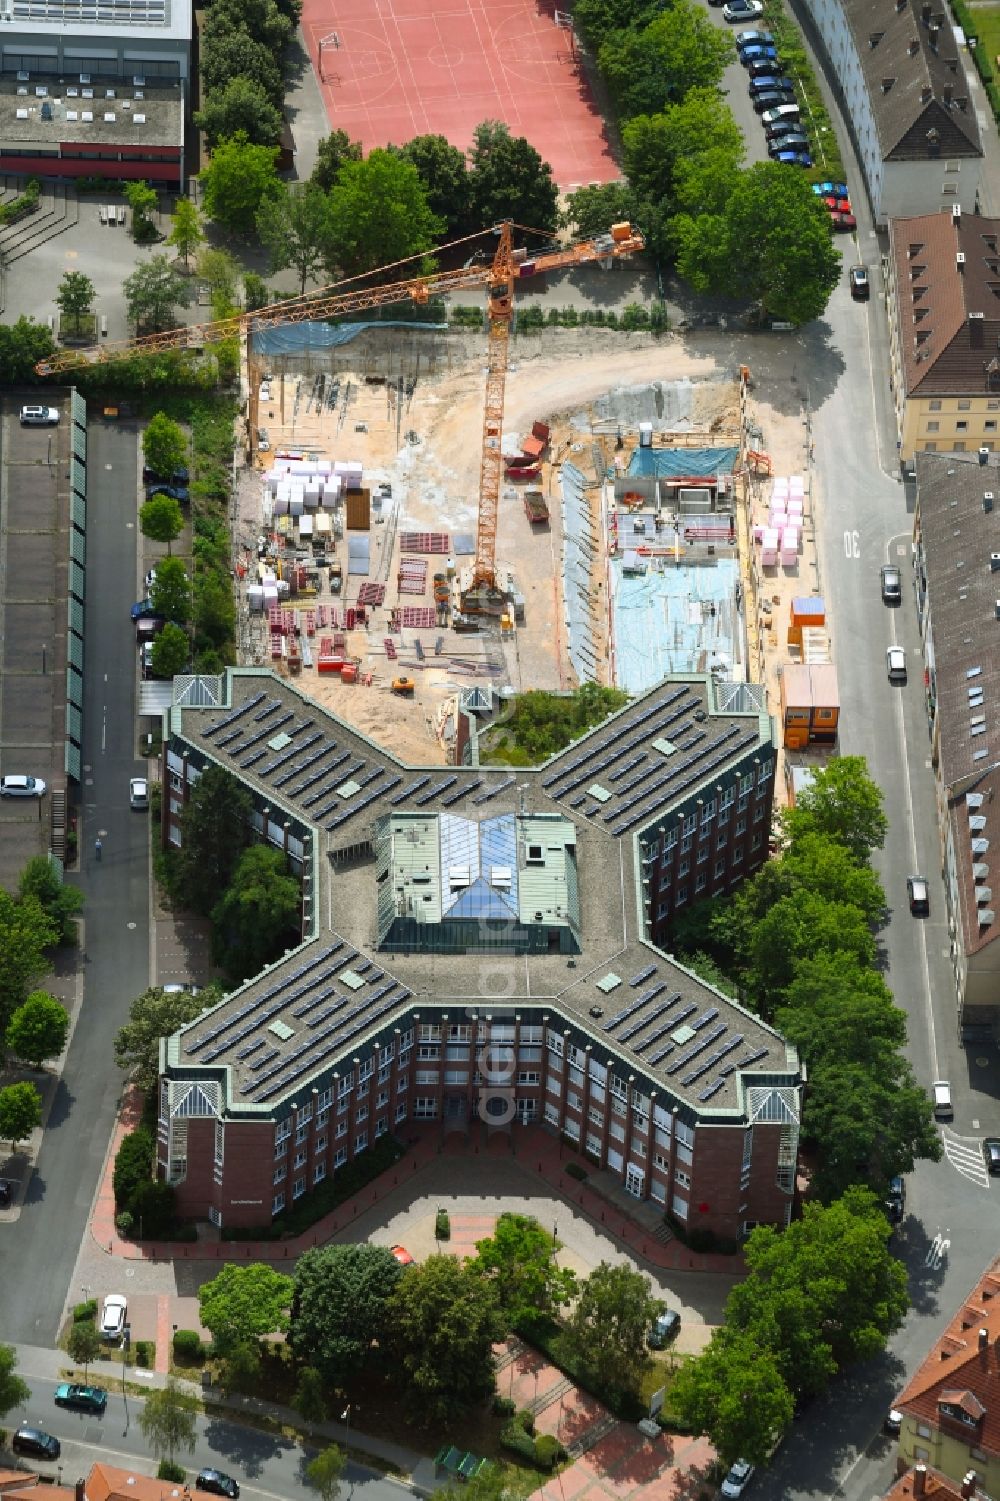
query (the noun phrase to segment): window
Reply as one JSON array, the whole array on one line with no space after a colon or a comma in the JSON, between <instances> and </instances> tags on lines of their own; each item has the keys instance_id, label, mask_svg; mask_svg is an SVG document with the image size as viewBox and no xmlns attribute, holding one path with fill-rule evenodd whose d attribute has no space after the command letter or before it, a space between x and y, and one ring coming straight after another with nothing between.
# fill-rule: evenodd
<instances>
[{"instance_id":1,"label":"window","mask_svg":"<svg viewBox=\"0 0 1000 1501\"><path fill-rule=\"evenodd\" d=\"M381 1108L387 1105L389 1101L389 1094L388 1090L380 1090L377 1097L376 1104L376 1108Z\"/></svg>"},{"instance_id":2,"label":"window","mask_svg":"<svg viewBox=\"0 0 1000 1501\"><path fill-rule=\"evenodd\" d=\"M305 1166L307 1159L307 1153L304 1148L297 1151L294 1160L293 1167L297 1169Z\"/></svg>"},{"instance_id":3,"label":"window","mask_svg":"<svg viewBox=\"0 0 1000 1501\"><path fill-rule=\"evenodd\" d=\"M300 1107L298 1114L298 1122L300 1129L303 1124L307 1124L312 1118L313 1114L313 1104L310 1102Z\"/></svg>"},{"instance_id":4,"label":"window","mask_svg":"<svg viewBox=\"0 0 1000 1501\"><path fill-rule=\"evenodd\" d=\"M690 867L690 861L685 858L680 861L678 866L677 873L678 878L684 877L688 874Z\"/></svg>"},{"instance_id":5,"label":"window","mask_svg":"<svg viewBox=\"0 0 1000 1501\"><path fill-rule=\"evenodd\" d=\"M306 1180L304 1175L294 1181L293 1188L293 1201L304 1195L306 1188Z\"/></svg>"},{"instance_id":6,"label":"window","mask_svg":"<svg viewBox=\"0 0 1000 1501\"><path fill-rule=\"evenodd\" d=\"M686 835L693 834L696 827L697 819L696 813L692 812L684 817L683 824L683 833Z\"/></svg>"},{"instance_id":7,"label":"window","mask_svg":"<svg viewBox=\"0 0 1000 1501\"><path fill-rule=\"evenodd\" d=\"M417 1054L418 1060L431 1061L438 1061L440 1054L440 1048L435 1045L420 1045L417 1050Z\"/></svg>"},{"instance_id":8,"label":"window","mask_svg":"<svg viewBox=\"0 0 1000 1501\"><path fill-rule=\"evenodd\" d=\"M355 1143L354 1150L356 1154L366 1149L368 1138L367 1130L357 1136Z\"/></svg>"},{"instance_id":9,"label":"window","mask_svg":"<svg viewBox=\"0 0 1000 1501\"><path fill-rule=\"evenodd\" d=\"M376 1140L383 1136L388 1131L388 1121L387 1117L381 1117L376 1121L375 1136Z\"/></svg>"},{"instance_id":10,"label":"window","mask_svg":"<svg viewBox=\"0 0 1000 1501\"><path fill-rule=\"evenodd\" d=\"M926 424L926 431L929 433L936 433L939 431L940 425L937 420L929 420Z\"/></svg>"},{"instance_id":11,"label":"window","mask_svg":"<svg viewBox=\"0 0 1000 1501\"><path fill-rule=\"evenodd\" d=\"M415 1081L418 1085L435 1084L438 1082L439 1074L437 1070L417 1069L415 1077Z\"/></svg>"},{"instance_id":12,"label":"window","mask_svg":"<svg viewBox=\"0 0 1000 1501\"><path fill-rule=\"evenodd\" d=\"M968 429L968 420L958 420L956 423L956 431L961 432L966 432Z\"/></svg>"},{"instance_id":13,"label":"window","mask_svg":"<svg viewBox=\"0 0 1000 1501\"><path fill-rule=\"evenodd\" d=\"M276 1185L282 1182L286 1178L287 1172L287 1168L286 1164L280 1164L275 1170L272 1182Z\"/></svg>"},{"instance_id":14,"label":"window","mask_svg":"<svg viewBox=\"0 0 1000 1501\"><path fill-rule=\"evenodd\" d=\"M695 891L696 895L704 891L707 885L707 873L702 872L697 877L695 885Z\"/></svg>"},{"instance_id":15,"label":"window","mask_svg":"<svg viewBox=\"0 0 1000 1501\"><path fill-rule=\"evenodd\" d=\"M720 859L715 862L713 870L713 879L720 879L725 873L726 863L724 859Z\"/></svg>"},{"instance_id":16,"label":"window","mask_svg":"<svg viewBox=\"0 0 1000 1501\"><path fill-rule=\"evenodd\" d=\"M321 1092L317 1100L317 1109L321 1111L327 1109L331 1105L333 1097L333 1092L331 1087L329 1087Z\"/></svg>"},{"instance_id":17,"label":"window","mask_svg":"<svg viewBox=\"0 0 1000 1501\"><path fill-rule=\"evenodd\" d=\"M405 1077L401 1077L397 1082L397 1095L404 1093L408 1088L409 1080Z\"/></svg>"},{"instance_id":18,"label":"window","mask_svg":"<svg viewBox=\"0 0 1000 1501\"><path fill-rule=\"evenodd\" d=\"M710 852L709 844L704 844L699 846L697 854L697 863L702 864L708 861Z\"/></svg>"},{"instance_id":19,"label":"window","mask_svg":"<svg viewBox=\"0 0 1000 1501\"><path fill-rule=\"evenodd\" d=\"M540 1072L537 1070L520 1070L517 1076L517 1083L520 1085L538 1085L540 1082Z\"/></svg>"},{"instance_id":20,"label":"window","mask_svg":"<svg viewBox=\"0 0 1000 1501\"><path fill-rule=\"evenodd\" d=\"M395 1119L398 1124L407 1118L407 1106L404 1101L396 1106Z\"/></svg>"},{"instance_id":21,"label":"window","mask_svg":"<svg viewBox=\"0 0 1000 1501\"><path fill-rule=\"evenodd\" d=\"M335 1170L345 1164L347 1159L346 1148L340 1148L337 1152L334 1161L334 1168Z\"/></svg>"},{"instance_id":22,"label":"window","mask_svg":"<svg viewBox=\"0 0 1000 1501\"><path fill-rule=\"evenodd\" d=\"M927 1438L931 1436L931 1430L929 1425L917 1422L916 1427L916 1434L920 1437Z\"/></svg>"},{"instance_id":23,"label":"window","mask_svg":"<svg viewBox=\"0 0 1000 1501\"><path fill-rule=\"evenodd\" d=\"M658 1152L654 1154L654 1164L658 1169L667 1170L669 1166L667 1158L661 1153Z\"/></svg>"},{"instance_id":24,"label":"window","mask_svg":"<svg viewBox=\"0 0 1000 1501\"><path fill-rule=\"evenodd\" d=\"M295 1140L298 1145L305 1141L308 1134L308 1124L300 1124L297 1128L295 1135Z\"/></svg>"},{"instance_id":25,"label":"window","mask_svg":"<svg viewBox=\"0 0 1000 1501\"><path fill-rule=\"evenodd\" d=\"M959 399L957 403L957 409L960 411L969 411L971 408L971 401L968 399Z\"/></svg>"},{"instance_id":26,"label":"window","mask_svg":"<svg viewBox=\"0 0 1000 1501\"><path fill-rule=\"evenodd\" d=\"M317 1155L325 1152L328 1142L328 1138L324 1135L319 1137L318 1137L315 1143L315 1151Z\"/></svg>"},{"instance_id":27,"label":"window","mask_svg":"<svg viewBox=\"0 0 1000 1501\"><path fill-rule=\"evenodd\" d=\"M326 1176L326 1165L324 1160L315 1164L313 1175L313 1183L317 1184L324 1180Z\"/></svg>"},{"instance_id":28,"label":"window","mask_svg":"<svg viewBox=\"0 0 1000 1501\"><path fill-rule=\"evenodd\" d=\"M360 1123L368 1119L368 1107L365 1106L358 1109L356 1115L356 1123Z\"/></svg>"},{"instance_id":29,"label":"window","mask_svg":"<svg viewBox=\"0 0 1000 1501\"><path fill-rule=\"evenodd\" d=\"M217 1121L215 1126L214 1141L214 1161L216 1166L221 1167L224 1161L224 1127L222 1122Z\"/></svg>"},{"instance_id":30,"label":"window","mask_svg":"<svg viewBox=\"0 0 1000 1501\"><path fill-rule=\"evenodd\" d=\"M610 1134L615 1140L623 1142L625 1139L625 1128L623 1124L616 1120L612 1120L610 1124Z\"/></svg>"},{"instance_id":31,"label":"window","mask_svg":"<svg viewBox=\"0 0 1000 1501\"><path fill-rule=\"evenodd\" d=\"M601 1152L601 1145L600 1138L593 1134L587 1134L585 1142L585 1149L594 1156L599 1157Z\"/></svg>"},{"instance_id":32,"label":"window","mask_svg":"<svg viewBox=\"0 0 1000 1501\"><path fill-rule=\"evenodd\" d=\"M285 1196L284 1192L280 1192L274 1196L272 1203L272 1215L276 1215L282 1211L285 1205Z\"/></svg>"},{"instance_id":33,"label":"window","mask_svg":"<svg viewBox=\"0 0 1000 1501\"><path fill-rule=\"evenodd\" d=\"M928 452L937 452L937 443L933 441L923 443L923 451Z\"/></svg>"},{"instance_id":34,"label":"window","mask_svg":"<svg viewBox=\"0 0 1000 1501\"><path fill-rule=\"evenodd\" d=\"M578 1110L582 1110L582 1097L574 1090L568 1089L566 1093L566 1102L573 1109Z\"/></svg>"},{"instance_id":35,"label":"window","mask_svg":"<svg viewBox=\"0 0 1000 1501\"><path fill-rule=\"evenodd\" d=\"M646 1158L646 1145L640 1138L633 1136L631 1143L631 1153L634 1158Z\"/></svg>"},{"instance_id":36,"label":"window","mask_svg":"<svg viewBox=\"0 0 1000 1501\"><path fill-rule=\"evenodd\" d=\"M416 1097L414 1103L414 1119L434 1119L437 1115L437 1099L430 1097Z\"/></svg>"},{"instance_id":37,"label":"window","mask_svg":"<svg viewBox=\"0 0 1000 1501\"><path fill-rule=\"evenodd\" d=\"M733 864L736 865L743 862L743 849L738 847L733 851Z\"/></svg>"},{"instance_id":38,"label":"window","mask_svg":"<svg viewBox=\"0 0 1000 1501\"><path fill-rule=\"evenodd\" d=\"M325 1109L317 1113L316 1122L317 1129L321 1129L327 1125L329 1118L329 1111Z\"/></svg>"},{"instance_id":39,"label":"window","mask_svg":"<svg viewBox=\"0 0 1000 1501\"><path fill-rule=\"evenodd\" d=\"M672 1212L680 1219L686 1222L688 1218L689 1208L688 1201L678 1194L674 1193L672 1201Z\"/></svg>"},{"instance_id":40,"label":"window","mask_svg":"<svg viewBox=\"0 0 1000 1501\"><path fill-rule=\"evenodd\" d=\"M675 1171L675 1180L681 1187L690 1188L691 1184L690 1176L679 1169Z\"/></svg>"},{"instance_id":41,"label":"window","mask_svg":"<svg viewBox=\"0 0 1000 1501\"><path fill-rule=\"evenodd\" d=\"M746 817L737 820L735 827L735 834L738 839L745 834L747 826Z\"/></svg>"},{"instance_id":42,"label":"window","mask_svg":"<svg viewBox=\"0 0 1000 1501\"><path fill-rule=\"evenodd\" d=\"M360 1099L366 1097L369 1092L369 1083L361 1083L358 1087L356 1097Z\"/></svg>"},{"instance_id":43,"label":"window","mask_svg":"<svg viewBox=\"0 0 1000 1501\"><path fill-rule=\"evenodd\" d=\"M675 895L675 906L679 907L687 901L687 888L686 886L679 889Z\"/></svg>"},{"instance_id":44,"label":"window","mask_svg":"<svg viewBox=\"0 0 1000 1501\"><path fill-rule=\"evenodd\" d=\"M591 1123L599 1126L603 1126L604 1118L602 1111L591 1106L588 1109L588 1118Z\"/></svg>"},{"instance_id":45,"label":"window","mask_svg":"<svg viewBox=\"0 0 1000 1501\"><path fill-rule=\"evenodd\" d=\"M336 1130L336 1139L341 1139L347 1134L347 1124L346 1120L337 1121Z\"/></svg>"},{"instance_id":46,"label":"window","mask_svg":"<svg viewBox=\"0 0 1000 1501\"><path fill-rule=\"evenodd\" d=\"M997 429L997 423L995 419L987 419L984 423L984 429L988 432L995 432Z\"/></svg>"}]
</instances>

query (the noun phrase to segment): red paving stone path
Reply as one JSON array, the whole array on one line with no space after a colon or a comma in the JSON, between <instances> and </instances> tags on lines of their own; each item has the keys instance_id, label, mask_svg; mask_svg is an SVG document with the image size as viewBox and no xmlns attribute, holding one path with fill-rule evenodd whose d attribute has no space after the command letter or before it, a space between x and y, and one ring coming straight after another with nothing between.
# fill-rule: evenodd
<instances>
[{"instance_id":1,"label":"red paving stone path","mask_svg":"<svg viewBox=\"0 0 1000 1501\"><path fill-rule=\"evenodd\" d=\"M453 0L444 7L420 0L304 0L302 26L332 129L343 129L367 149L437 132L464 151L471 147L474 126L487 119L504 121L515 135L525 135L550 165L561 189L616 179L622 174L609 149L604 123L592 98L586 77L574 56L570 33L554 24L555 5L546 0Z\"/></svg>"}]
</instances>

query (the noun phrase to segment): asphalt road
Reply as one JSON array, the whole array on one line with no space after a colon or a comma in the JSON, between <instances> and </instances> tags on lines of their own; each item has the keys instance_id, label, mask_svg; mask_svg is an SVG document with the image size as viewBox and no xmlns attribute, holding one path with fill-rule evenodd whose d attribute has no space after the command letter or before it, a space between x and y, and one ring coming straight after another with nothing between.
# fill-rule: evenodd
<instances>
[{"instance_id":1,"label":"asphalt road","mask_svg":"<svg viewBox=\"0 0 1000 1501\"><path fill-rule=\"evenodd\" d=\"M20 1461L33 1471L71 1484L76 1477L86 1475L96 1460L152 1476L157 1468L139 1426L142 1399L109 1390L108 1406L102 1418L58 1408L53 1399L56 1381L33 1377L27 1379L33 1395L24 1410L11 1415L9 1421L27 1421L60 1439L62 1454L59 1462ZM192 1474L209 1465L235 1477L246 1501L262 1498L289 1501L299 1497L314 1501L317 1493L306 1480L305 1468L319 1450L300 1445L285 1437L216 1417L197 1414L195 1449L174 1456ZM366 1501L400 1501L401 1496L415 1494L408 1485L351 1462L344 1471L342 1498L358 1497ZM137 1379L130 1369L130 1380Z\"/></svg>"},{"instance_id":2,"label":"asphalt road","mask_svg":"<svg viewBox=\"0 0 1000 1501\"><path fill-rule=\"evenodd\" d=\"M21 1213L0 1237L0 1278L5 1289L2 1335L9 1341L52 1345L110 1138L118 1093L112 1045L132 999L149 985L148 815L128 809L128 780L143 770L135 755L136 650L127 610L136 597L137 438L135 432L99 422L90 424L88 460L87 614L81 874L73 879L85 891L84 991L81 1011ZM99 832L103 842L103 861L95 861L94 841Z\"/></svg>"}]
</instances>

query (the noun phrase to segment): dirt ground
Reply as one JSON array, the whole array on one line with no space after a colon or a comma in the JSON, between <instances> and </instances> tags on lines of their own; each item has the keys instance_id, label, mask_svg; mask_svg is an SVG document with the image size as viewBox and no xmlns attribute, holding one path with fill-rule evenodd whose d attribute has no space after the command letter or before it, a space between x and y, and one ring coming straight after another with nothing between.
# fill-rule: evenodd
<instances>
[{"instance_id":1,"label":"dirt ground","mask_svg":"<svg viewBox=\"0 0 1000 1501\"><path fill-rule=\"evenodd\" d=\"M398 604L431 605L433 573L445 570L446 558L428 555L427 590L423 597L396 593L400 533L409 529L475 536L485 377L485 341L465 338L449 350L449 369L415 380L410 398L385 382L340 366L341 395L336 408L319 411L309 400L313 379L275 371L256 421L267 432L272 452L259 455L261 470L282 447L363 463L365 486L392 485L392 502L373 512L369 577L386 583L386 600L348 640L348 652L359 659L361 680L371 673L371 687L349 685L305 667L298 681L303 689L360 729L415 764L437 764L448 759L453 710L461 689L474 685L559 688L575 684L566 651L561 582L562 543L557 465L567 458L595 479L599 462L614 462L614 430L595 405L612 390L683 381L693 383L691 427L709 434L738 432L738 396L731 369L720 368L729 351L723 342L698 351L680 337L652 338L566 330L533 346L521 340L508 368L504 435L524 437L537 419L552 427L550 450L539 481L549 499L550 523L533 530L524 513L519 485L502 481L496 551L497 579L512 577L525 600L525 623L502 641L497 633L457 635L449 628L394 634L398 658L390 663L385 651L390 609ZM799 419L760 407L750 413L778 473L803 471L803 428ZM248 559L261 525L260 472L245 474L240 489L240 531ZM269 661L267 635L254 619L244 620L243 659ZM345 575L343 596L320 595L317 602L343 606L356 600L360 579L346 576L346 537L337 544ZM416 680L416 691L406 700L391 692L391 678L399 672ZM452 556L458 575L473 562L470 555ZM595 559L594 591L604 563ZM425 652L422 661L414 648L418 636ZM625 430L626 452L637 438Z\"/></svg>"}]
</instances>

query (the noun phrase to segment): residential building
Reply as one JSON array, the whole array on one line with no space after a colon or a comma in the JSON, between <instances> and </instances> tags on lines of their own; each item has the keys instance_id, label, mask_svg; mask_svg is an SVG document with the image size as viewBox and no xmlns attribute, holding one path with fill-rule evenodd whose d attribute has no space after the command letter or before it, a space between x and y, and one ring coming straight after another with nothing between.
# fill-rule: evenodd
<instances>
[{"instance_id":1,"label":"residential building","mask_svg":"<svg viewBox=\"0 0 1000 1501\"><path fill-rule=\"evenodd\" d=\"M935 1501L990 1501L985 1492L980 1489L976 1470L970 1470L959 1484L926 1464L919 1464L910 1469L905 1470L885 1494L884 1501L929 1501L933 1497Z\"/></svg>"},{"instance_id":2,"label":"residential building","mask_svg":"<svg viewBox=\"0 0 1000 1501\"><path fill-rule=\"evenodd\" d=\"M843 113L851 131L876 224L880 227L904 213L937 213L956 204L969 214L977 208L983 153L979 127L947 6L932 0L811 0L803 19L818 42L840 94Z\"/></svg>"},{"instance_id":3,"label":"residential building","mask_svg":"<svg viewBox=\"0 0 1000 1501\"><path fill-rule=\"evenodd\" d=\"M105 177L112 181L139 179L177 190L184 182L184 86L177 80L155 80L152 85L139 74L125 81L108 76L96 82L90 74L74 75L73 81L33 72L27 82L0 73L0 169L43 177Z\"/></svg>"},{"instance_id":4,"label":"residential building","mask_svg":"<svg viewBox=\"0 0 1000 1501\"><path fill-rule=\"evenodd\" d=\"M438 1122L441 1130L515 1130L543 1122L619 1179L627 1193L661 1204L681 1225L737 1240L756 1223L785 1225L792 1211L802 1080L798 1056L776 1031L671 960L657 946L672 913L694 898L729 891L766 858L775 762L774 726L758 692L697 674L667 679L535 770L480 766L473 730L469 765L410 767L268 671L231 668L222 679L180 679L164 722L164 843L180 843L184 804L204 767L218 764L237 776L253 797L255 833L284 852L303 883L302 946L161 1045L158 1171L176 1187L179 1212L224 1226L264 1225L383 1135L403 1131L406 1121Z\"/></svg>"},{"instance_id":5,"label":"residential building","mask_svg":"<svg viewBox=\"0 0 1000 1501\"><path fill-rule=\"evenodd\" d=\"M1000 1036L1000 933L994 897L995 842L1000 850L1000 776L1000 736L997 709L1000 699L1000 506L1000 457L917 453L917 495L914 520L914 576L924 655L924 686L936 783L938 819L959 1023L966 1038Z\"/></svg>"},{"instance_id":6,"label":"residential building","mask_svg":"<svg viewBox=\"0 0 1000 1501\"><path fill-rule=\"evenodd\" d=\"M8 1501L65 1501L183 1501L195 1494L188 1487L96 1461L91 1467L87 1476L76 1480L73 1485L52 1484L48 1475L43 1477L23 1470L0 1470L0 1494Z\"/></svg>"},{"instance_id":7,"label":"residential building","mask_svg":"<svg viewBox=\"0 0 1000 1501\"><path fill-rule=\"evenodd\" d=\"M987 1270L893 1405L902 1416L898 1455L899 1468L925 1464L949 1479L962 1496L973 1496L979 1484L988 1496L1000 1494L1000 1316L1000 1261Z\"/></svg>"},{"instance_id":8,"label":"residential building","mask_svg":"<svg viewBox=\"0 0 1000 1501\"><path fill-rule=\"evenodd\" d=\"M917 452L974 452L996 448L1000 401L1000 221L954 211L892 221L886 271L890 340L891 382L894 395L901 462L908 471Z\"/></svg>"}]
</instances>

